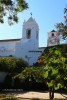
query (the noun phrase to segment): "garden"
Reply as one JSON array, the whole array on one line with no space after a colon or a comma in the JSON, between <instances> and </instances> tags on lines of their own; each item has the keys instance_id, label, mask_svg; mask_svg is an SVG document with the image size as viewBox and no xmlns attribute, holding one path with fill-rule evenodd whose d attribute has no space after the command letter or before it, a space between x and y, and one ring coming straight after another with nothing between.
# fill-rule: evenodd
<instances>
[{"instance_id":1,"label":"garden","mask_svg":"<svg viewBox=\"0 0 67 100\"><path fill-rule=\"evenodd\" d=\"M19 89L25 91L31 90L38 91L49 91L49 94L50 98L55 98L54 97L54 92L65 92L67 93L67 65L67 46L66 44L64 45L49 47L45 48L44 52L42 54L38 59L37 63L32 66L28 66L28 65L24 60L12 57L0 57L0 71L2 72L6 72L7 74L5 78L4 82L0 82L0 92L2 92L2 90L9 89L9 90L12 89ZM5 92L4 90L3 92ZM51 100L53 99L49 99Z\"/></svg>"}]
</instances>

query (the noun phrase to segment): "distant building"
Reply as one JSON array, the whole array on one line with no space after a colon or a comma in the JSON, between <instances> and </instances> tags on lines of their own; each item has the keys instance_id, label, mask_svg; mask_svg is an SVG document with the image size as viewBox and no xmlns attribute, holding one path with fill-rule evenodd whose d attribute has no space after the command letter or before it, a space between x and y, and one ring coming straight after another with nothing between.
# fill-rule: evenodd
<instances>
[{"instance_id":1,"label":"distant building","mask_svg":"<svg viewBox=\"0 0 67 100\"><path fill-rule=\"evenodd\" d=\"M48 32L48 35L47 46L52 46L60 44L60 33L54 30L50 31L52 32Z\"/></svg>"}]
</instances>

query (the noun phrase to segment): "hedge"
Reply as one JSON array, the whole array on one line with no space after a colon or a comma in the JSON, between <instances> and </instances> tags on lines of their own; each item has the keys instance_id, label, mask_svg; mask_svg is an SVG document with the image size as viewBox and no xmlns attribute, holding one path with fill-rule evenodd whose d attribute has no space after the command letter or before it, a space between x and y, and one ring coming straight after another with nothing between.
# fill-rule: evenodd
<instances>
[{"instance_id":1,"label":"hedge","mask_svg":"<svg viewBox=\"0 0 67 100\"><path fill-rule=\"evenodd\" d=\"M0 71L11 72L19 72L20 71L27 66L27 64L23 59L11 57L0 57Z\"/></svg>"}]
</instances>

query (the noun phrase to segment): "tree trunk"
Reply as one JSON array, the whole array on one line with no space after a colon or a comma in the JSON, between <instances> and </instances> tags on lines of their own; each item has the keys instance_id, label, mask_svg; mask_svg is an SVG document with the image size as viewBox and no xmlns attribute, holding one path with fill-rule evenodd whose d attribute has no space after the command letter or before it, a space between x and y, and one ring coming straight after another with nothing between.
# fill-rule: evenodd
<instances>
[{"instance_id":1,"label":"tree trunk","mask_svg":"<svg viewBox=\"0 0 67 100\"><path fill-rule=\"evenodd\" d=\"M52 99L54 99L54 84L52 87Z\"/></svg>"},{"instance_id":2,"label":"tree trunk","mask_svg":"<svg viewBox=\"0 0 67 100\"><path fill-rule=\"evenodd\" d=\"M54 98L54 86L53 86L49 88L49 100L53 100Z\"/></svg>"}]
</instances>

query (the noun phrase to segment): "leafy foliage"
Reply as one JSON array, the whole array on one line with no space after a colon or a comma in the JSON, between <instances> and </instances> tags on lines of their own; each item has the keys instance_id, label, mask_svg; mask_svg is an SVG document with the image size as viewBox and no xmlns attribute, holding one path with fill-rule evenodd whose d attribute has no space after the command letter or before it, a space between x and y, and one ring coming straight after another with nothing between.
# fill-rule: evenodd
<instances>
[{"instance_id":1,"label":"leafy foliage","mask_svg":"<svg viewBox=\"0 0 67 100\"><path fill-rule=\"evenodd\" d=\"M28 78L30 82L31 80L32 82L32 78L37 82L46 82L46 83L50 89L51 86L54 86L55 91L56 90L63 87L64 88L66 88L67 86L65 82L66 80L67 82L67 52L66 54L67 48L66 50L67 45L63 46L65 45L58 45L60 46L55 46L50 48L48 53L47 51L46 53L46 49L43 53L42 56L40 56L38 60L39 66L37 67L38 66L32 67L34 66L30 67L26 67L21 73L16 76L16 77L21 78Z\"/></svg>"},{"instance_id":2,"label":"leafy foliage","mask_svg":"<svg viewBox=\"0 0 67 100\"><path fill-rule=\"evenodd\" d=\"M57 29L60 33L61 34L63 39L67 39L66 36L67 38L67 8L64 8L64 12L65 16L64 17L65 23L60 22L62 23L58 23L55 25Z\"/></svg>"},{"instance_id":3,"label":"leafy foliage","mask_svg":"<svg viewBox=\"0 0 67 100\"><path fill-rule=\"evenodd\" d=\"M27 66L27 63L23 60L18 58L8 57L0 57L0 71L10 72L14 73L12 72L18 72L22 70L23 69L25 68L23 67Z\"/></svg>"},{"instance_id":4,"label":"leafy foliage","mask_svg":"<svg viewBox=\"0 0 67 100\"><path fill-rule=\"evenodd\" d=\"M67 45L57 45L59 46L55 46L48 49L50 50L47 50L48 52L47 51L46 53L46 49L40 58L41 60L39 61L41 62L37 61L42 64L41 65L45 67L44 78L46 79L48 87L49 87L49 96L50 100L53 100L54 96L54 89L57 90L61 88L66 88L67 86L66 84L67 80L67 48L66 50L67 46Z\"/></svg>"},{"instance_id":5,"label":"leafy foliage","mask_svg":"<svg viewBox=\"0 0 67 100\"><path fill-rule=\"evenodd\" d=\"M26 78L30 80L28 81L32 81L33 78L36 82L41 83L45 81L44 78L43 74L45 70L44 67L35 67L31 66L33 67L26 67L21 73L16 76L16 77L21 78L25 78L26 80Z\"/></svg>"},{"instance_id":6,"label":"leafy foliage","mask_svg":"<svg viewBox=\"0 0 67 100\"><path fill-rule=\"evenodd\" d=\"M55 46L49 49L49 51L48 56L47 53L43 55L42 54L44 63L47 61L46 67L47 66L46 72L44 72L44 76L47 80L47 83L49 87L54 85L55 87L53 88L58 89L66 86L64 86L64 81L67 80L67 53L66 53L64 48L62 47L64 46Z\"/></svg>"},{"instance_id":7,"label":"leafy foliage","mask_svg":"<svg viewBox=\"0 0 67 100\"><path fill-rule=\"evenodd\" d=\"M18 13L23 11L24 10L28 8L28 5L25 0L0 0L0 22L3 23L4 23L4 17L7 16L8 21L9 25L12 25L15 21L17 24L18 20Z\"/></svg>"}]
</instances>

